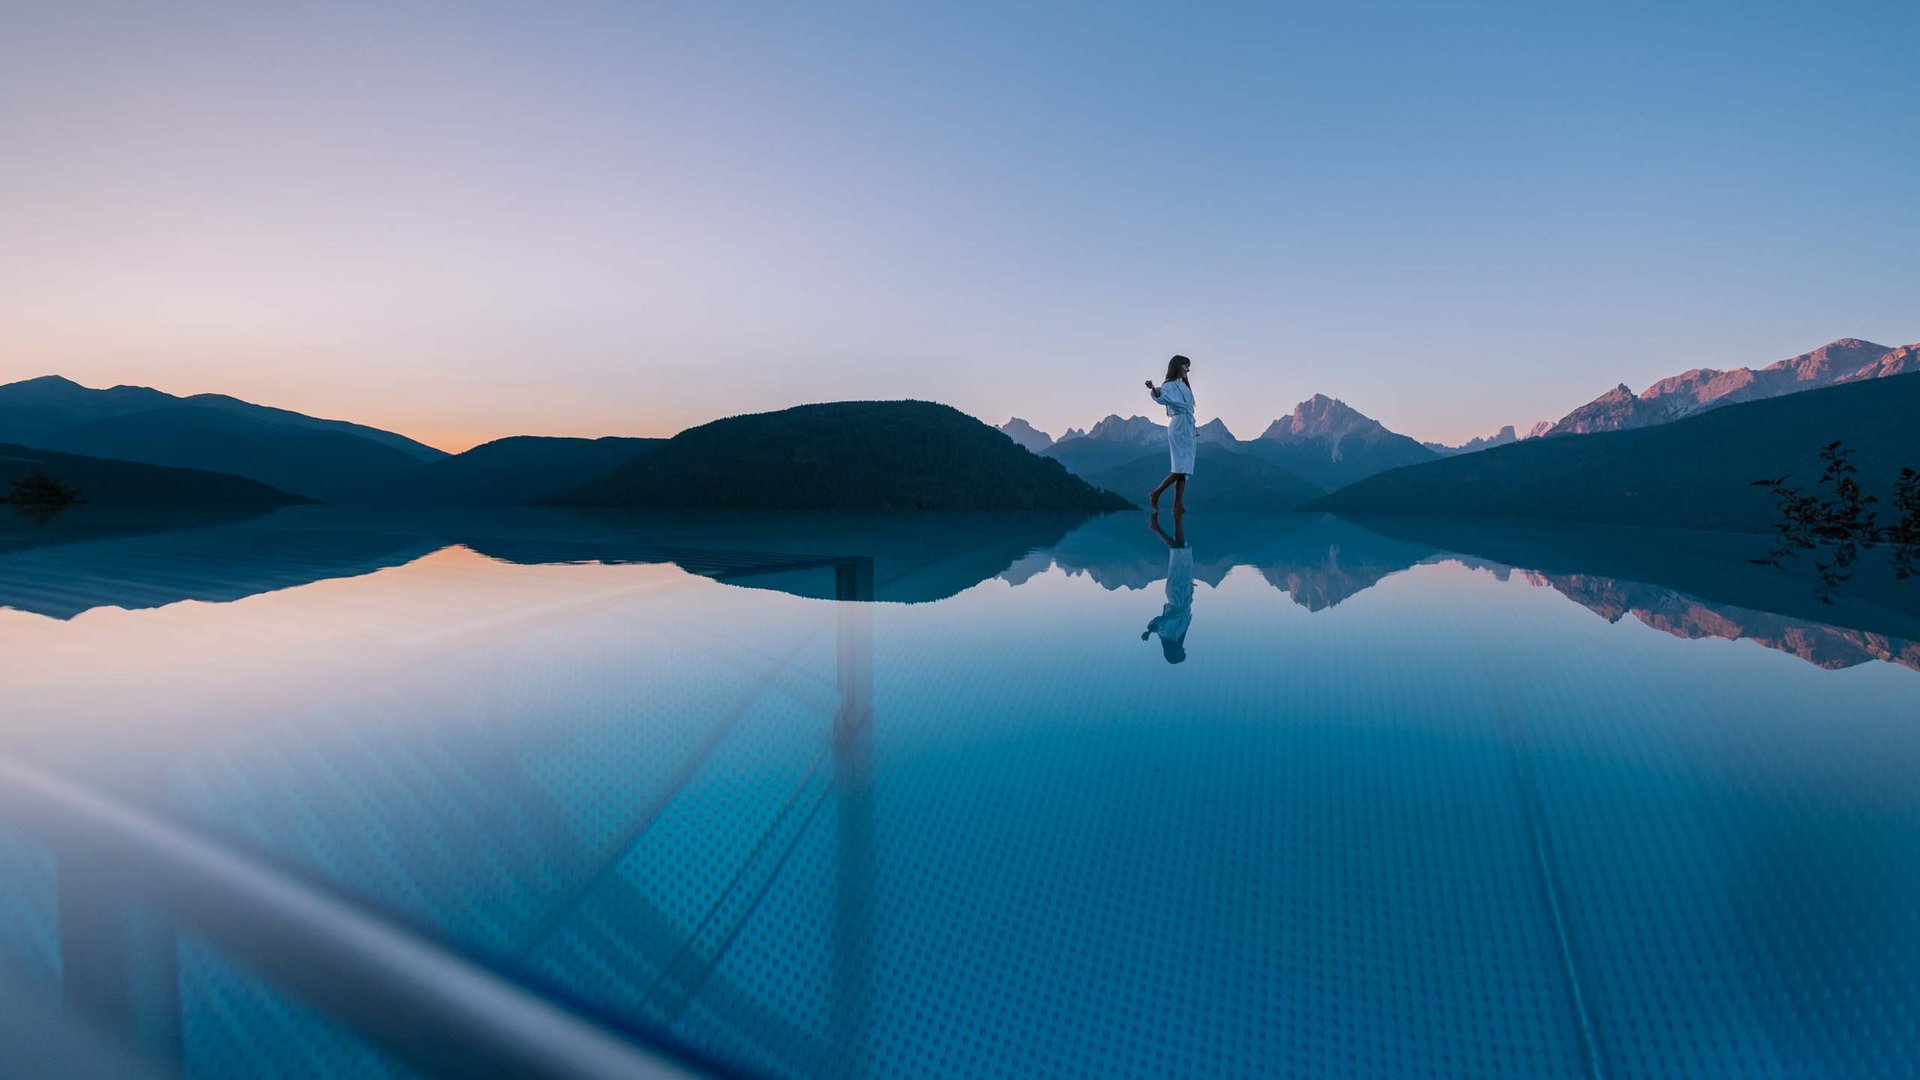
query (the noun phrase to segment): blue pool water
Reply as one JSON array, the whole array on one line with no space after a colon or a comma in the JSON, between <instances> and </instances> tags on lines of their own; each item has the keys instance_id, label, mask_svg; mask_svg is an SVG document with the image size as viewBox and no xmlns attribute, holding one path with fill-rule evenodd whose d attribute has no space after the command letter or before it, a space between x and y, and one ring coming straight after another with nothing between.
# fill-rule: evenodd
<instances>
[{"instance_id":1,"label":"blue pool water","mask_svg":"<svg viewBox=\"0 0 1920 1080\"><path fill-rule=\"evenodd\" d=\"M0 534L0 759L296 884L695 1074L798 1077L1914 1077L1920 1033L1920 586L1863 575L1837 605L1821 604L1804 578L1747 564L1752 538L1305 517L1194 518L1163 538L1136 514L1088 520L967 516L643 519L539 513L368 515L303 508L237 520L86 517ZM100 857L92 834L37 822L0 824L0 984L50 1017L14 1040L79 1032L166 1074L219 1078L487 1075L483 1062L428 1061L307 980L337 957L275 966L284 937L263 944Z\"/></svg>"}]
</instances>

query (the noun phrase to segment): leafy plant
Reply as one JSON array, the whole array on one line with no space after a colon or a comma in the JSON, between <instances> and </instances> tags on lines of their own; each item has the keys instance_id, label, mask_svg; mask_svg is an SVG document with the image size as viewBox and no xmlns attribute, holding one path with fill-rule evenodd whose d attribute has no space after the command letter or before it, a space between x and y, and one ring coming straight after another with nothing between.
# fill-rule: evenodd
<instances>
[{"instance_id":1,"label":"leafy plant","mask_svg":"<svg viewBox=\"0 0 1920 1080\"><path fill-rule=\"evenodd\" d=\"M1830 605L1838 588L1853 576L1851 570L1862 551L1886 544L1891 551L1896 579L1905 580L1920 572L1920 471L1904 468L1894 488L1890 506L1900 516L1883 525L1878 515L1879 498L1863 492L1851 459L1853 451L1836 439L1821 450L1822 473L1812 494L1789 484L1786 476L1751 482L1770 491L1781 513L1774 527L1778 536L1774 547L1753 563L1777 567L1800 551L1822 551L1825 561L1816 556L1814 567L1819 580L1815 594Z\"/></svg>"},{"instance_id":2,"label":"leafy plant","mask_svg":"<svg viewBox=\"0 0 1920 1080\"><path fill-rule=\"evenodd\" d=\"M1884 530L1886 540L1892 547L1896 578L1905 580L1920 574L1920 472L1910 467L1903 468L1896 482L1891 505L1902 516Z\"/></svg>"},{"instance_id":3,"label":"leafy plant","mask_svg":"<svg viewBox=\"0 0 1920 1080\"><path fill-rule=\"evenodd\" d=\"M15 480L12 484L7 502L22 508L55 509L65 508L81 501L78 492L49 476L43 471L37 469Z\"/></svg>"}]
</instances>

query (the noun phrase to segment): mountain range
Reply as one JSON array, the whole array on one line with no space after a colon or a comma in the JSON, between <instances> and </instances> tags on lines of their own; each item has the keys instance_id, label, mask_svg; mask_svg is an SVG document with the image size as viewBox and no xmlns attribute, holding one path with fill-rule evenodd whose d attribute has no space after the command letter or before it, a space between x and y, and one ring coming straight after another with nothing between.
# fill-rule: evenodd
<instances>
[{"instance_id":1,"label":"mountain range","mask_svg":"<svg viewBox=\"0 0 1920 1080\"><path fill-rule=\"evenodd\" d=\"M1825 388L1718 407L1665 424L1573 436L1540 438L1382 473L1342 489L1312 504L1314 508L1345 513L1380 513L1573 520L1712 530L1767 531L1779 518L1773 496L1751 481L1781 477L1810 490L1821 469L1820 452L1830 441L1841 440L1854 450L1857 478L1866 492L1885 499L1902 468L1920 465L1920 377L1920 373L1846 382Z\"/></svg>"},{"instance_id":2,"label":"mountain range","mask_svg":"<svg viewBox=\"0 0 1920 1080\"><path fill-rule=\"evenodd\" d=\"M55 375L0 386L0 441L96 458L227 473L307 498L331 501L353 499L420 464L446 458L446 453L392 432L343 421L320 419L212 393L180 397L147 387L119 386L96 391Z\"/></svg>"},{"instance_id":3,"label":"mountain range","mask_svg":"<svg viewBox=\"0 0 1920 1080\"><path fill-rule=\"evenodd\" d=\"M1847 383L1920 371L1920 344L1893 348L1854 338L1841 338L1816 349L1761 368L1740 367L1726 370L1697 368L1658 381L1636 394L1624 383L1576 409L1554 424L1546 434L1556 436L1623 430L1662 424L1710 409Z\"/></svg>"},{"instance_id":4,"label":"mountain range","mask_svg":"<svg viewBox=\"0 0 1920 1080\"><path fill-rule=\"evenodd\" d=\"M1196 540L1192 551L1194 580L1217 588L1236 567L1251 567L1270 585L1310 611L1324 611L1435 554L1434 549L1389 538L1333 515L1296 514L1284 516L1226 513L1206 516L1205 541ZM1165 579L1168 565L1164 549L1142 543L1139 520L1122 515L1107 515L1087 521L1049 549L1036 550L999 574L1016 587L1051 569L1088 578L1108 591L1148 588Z\"/></svg>"},{"instance_id":5,"label":"mountain range","mask_svg":"<svg viewBox=\"0 0 1920 1080\"><path fill-rule=\"evenodd\" d=\"M532 504L576 499L745 499L740 505L781 505L839 490L832 505L1042 506L1086 509L1086 491L1030 467L1032 455L1131 501L1142 495L1141 479L1164 470L1165 426L1144 416L1108 416L1086 430L1070 429L1057 440L1017 417L1000 426L1003 435L983 440L986 426L955 413L936 422L926 403L839 403L840 407L878 409L875 432L900 432L912 452L904 456L860 434L799 422L802 412L760 414L763 419L720 429L750 442L779 427L782 441L725 447L704 441L705 459L664 458L668 465L646 463L678 440L514 436L451 455L389 430L320 418L215 394L180 396L141 386L90 389L55 375L0 386L0 443L77 459L63 469L90 469L89 501L183 499L185 488L113 472L108 463L223 473L273 490L272 496L340 503ZM1466 473L1423 468L1577 438L1656 429L1681 420L1920 372L1920 345L1895 348L1849 337L1762 368L1696 369L1657 382L1636 395L1623 385L1550 424L1537 424L1523 437L1514 426L1460 445L1418 444L1334 398L1314 394L1258 435L1242 439L1216 418L1198 428L1203 475L1191 497L1196 507L1279 509L1311 494L1345 487L1412 468L1412 476L1369 488L1352 498L1388 499L1391 485L1434 485L1423 502L1466 512L1479 496L1451 503ZM1777 418L1791 433L1804 420L1842 438L1853 431L1823 405ZM193 500L258 501L263 491L228 484L194 488ZM657 478L677 460L685 475L707 477L712 496ZM1701 461L1673 459L1671 471L1707 480ZM1641 451L1610 443L1588 446L1580 454L1611 455ZM1554 492L1540 504L1565 514L1572 496ZM870 501L862 505L847 486L871 489ZM747 489L791 480L786 492ZM1407 507L1404 491L1389 500Z\"/></svg>"},{"instance_id":6,"label":"mountain range","mask_svg":"<svg viewBox=\"0 0 1920 1080\"><path fill-rule=\"evenodd\" d=\"M0 606L65 620L96 607L150 608L188 599L214 603L400 566L456 543L499 561L518 563L667 563L725 583L824 598L840 595L835 563L870 562L867 584L874 600L913 603L949 597L994 576L1017 587L1051 571L1090 579L1108 591L1150 589L1167 576L1167 556L1134 516L834 513L761 515L726 512L658 514L541 508L353 508L303 505L160 513L89 506L42 526L0 516ZM1920 670L1920 592L1875 586L1822 603L1798 576L1748 562L1755 538L1649 529L1427 518L1344 519L1329 515L1207 514L1193 552L1194 579L1217 588L1235 568L1247 568L1309 612L1328 610L1417 564L1450 563L1551 589L1610 621L1632 618L1677 637L1751 641L1830 669L1883 660ZM1888 566L1860 566L1872 586L1884 581Z\"/></svg>"},{"instance_id":7,"label":"mountain range","mask_svg":"<svg viewBox=\"0 0 1920 1080\"><path fill-rule=\"evenodd\" d=\"M1438 458L1437 453L1367 417L1338 399L1316 394L1267 427L1258 438L1241 440L1217 417L1196 428L1196 442L1227 455L1242 455L1264 464L1263 469L1221 454L1202 454L1195 471L1213 461L1205 497L1211 505L1245 509L1294 506L1305 492L1325 491L1386 469ZM1149 488L1166 473L1166 426L1147 417L1109 415L1082 432L1073 429L1056 442L1018 417L998 427L1019 444L1060 462L1069 471L1098 485L1127 482L1130 495L1143 475L1159 470L1145 486ZM1229 487L1217 486L1212 479L1230 475Z\"/></svg>"},{"instance_id":8,"label":"mountain range","mask_svg":"<svg viewBox=\"0 0 1920 1080\"><path fill-rule=\"evenodd\" d=\"M1392 431L1337 399L1317 394L1298 405L1289 415L1271 423L1257 439L1239 440L1216 418L1198 429L1199 440L1246 452L1330 492L1392 469L1491 450L1547 436L1566 436L1652 427L1722 407L1920 371L1920 344L1893 348L1854 338L1842 338L1810 351L1761 368L1695 369L1663 379L1636 395L1625 383L1555 421L1538 420L1523 434L1513 425L1457 445L1434 442L1420 443ZM1033 452L1053 457L1079 476L1104 479L1148 450L1164 448L1165 426L1146 417L1110 415L1086 430L1070 429L1057 441L1022 418L1012 418L999 429ZM1278 489L1262 502L1280 501Z\"/></svg>"},{"instance_id":9,"label":"mountain range","mask_svg":"<svg viewBox=\"0 0 1920 1080\"><path fill-rule=\"evenodd\" d=\"M1611 622L1629 617L1682 638L1747 639L1826 668L1848 667L1880 659L1920 670L1920 591L1896 587L1895 568L1884 552L1864 554L1854 567L1860 587L1822 599L1811 586L1816 572L1804 561L1780 567L1756 564L1752 557L1763 542L1748 535L1599 524L1432 517L1378 516L1350 520L1382 535L1451 552L1451 559L1506 579L1511 572L1532 585L1548 587Z\"/></svg>"},{"instance_id":10,"label":"mountain range","mask_svg":"<svg viewBox=\"0 0 1920 1080\"><path fill-rule=\"evenodd\" d=\"M1528 438L1535 438L1545 434L1554 425L1549 421L1543 420L1535 423L1525 435L1518 434L1515 425L1505 425L1493 435L1477 437L1456 445L1428 441L1421 444L1441 456L1469 453L1504 445Z\"/></svg>"},{"instance_id":11,"label":"mountain range","mask_svg":"<svg viewBox=\"0 0 1920 1080\"><path fill-rule=\"evenodd\" d=\"M0 386L0 441L18 444L0 475L36 464L93 503L318 502L411 505L523 505L550 503L739 507L908 508L1093 511L1126 508L1130 501L1086 484L1058 466L1011 446L988 426L949 407L922 402L846 402L736 417L691 429L672 439L508 437L453 456L389 431L252 404L220 395L181 397L146 387L119 386L97 391L53 375Z\"/></svg>"}]
</instances>

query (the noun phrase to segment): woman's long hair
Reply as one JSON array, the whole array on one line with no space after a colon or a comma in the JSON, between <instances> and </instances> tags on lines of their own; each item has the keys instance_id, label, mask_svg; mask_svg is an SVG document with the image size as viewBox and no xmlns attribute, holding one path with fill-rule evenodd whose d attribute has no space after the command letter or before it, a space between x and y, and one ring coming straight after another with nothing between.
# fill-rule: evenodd
<instances>
[{"instance_id":1,"label":"woman's long hair","mask_svg":"<svg viewBox=\"0 0 1920 1080\"><path fill-rule=\"evenodd\" d=\"M1175 355L1169 360L1164 381L1168 382L1177 380L1186 381L1186 369L1190 367L1191 361L1183 355Z\"/></svg>"}]
</instances>

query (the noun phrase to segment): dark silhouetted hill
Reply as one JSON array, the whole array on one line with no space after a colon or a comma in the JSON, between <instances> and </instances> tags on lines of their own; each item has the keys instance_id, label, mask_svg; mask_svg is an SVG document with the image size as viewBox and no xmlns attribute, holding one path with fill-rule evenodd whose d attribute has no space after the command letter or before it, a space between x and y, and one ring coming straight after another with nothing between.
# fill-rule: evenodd
<instances>
[{"instance_id":1,"label":"dark silhouetted hill","mask_svg":"<svg viewBox=\"0 0 1920 1080\"><path fill-rule=\"evenodd\" d=\"M287 505L308 500L246 478L209 471L160 466L74 454L0 443L0 492L6 491L14 482L37 471L74 490L88 505Z\"/></svg>"},{"instance_id":2,"label":"dark silhouetted hill","mask_svg":"<svg viewBox=\"0 0 1920 1080\"><path fill-rule=\"evenodd\" d=\"M1378 512L1572 520L1719 530L1767 531L1779 516L1772 498L1751 480L1785 475L1810 488L1820 472L1819 450L1834 439L1852 446L1864 489L1884 495L1902 468L1920 464L1920 373L1871 379L1719 408L1669 423L1637 429L1537 439L1388 472L1336 491L1313 506L1345 513Z\"/></svg>"},{"instance_id":3,"label":"dark silhouetted hill","mask_svg":"<svg viewBox=\"0 0 1920 1080\"><path fill-rule=\"evenodd\" d=\"M81 424L41 441L47 448L141 462L232 473L322 501L355 501L419 463L397 449L351 434L261 421L218 409L182 405Z\"/></svg>"},{"instance_id":4,"label":"dark silhouetted hill","mask_svg":"<svg viewBox=\"0 0 1920 1080\"><path fill-rule=\"evenodd\" d=\"M384 501L432 504L490 505L527 505L547 502L635 460L667 441L662 439L608 437L599 439L531 436L515 436L491 441L459 454L422 464L396 477L384 494Z\"/></svg>"},{"instance_id":5,"label":"dark silhouetted hill","mask_svg":"<svg viewBox=\"0 0 1920 1080\"><path fill-rule=\"evenodd\" d=\"M1324 495L1326 490L1305 480L1286 469L1224 445L1203 442L1196 447L1195 473L1187 499L1190 506L1228 510L1288 511ZM1086 477L1089 483L1144 505L1147 493L1167 475L1169 462L1166 451L1151 451L1127 463ZM1163 505L1170 507L1170 495L1163 499Z\"/></svg>"},{"instance_id":6,"label":"dark silhouetted hill","mask_svg":"<svg viewBox=\"0 0 1920 1080\"><path fill-rule=\"evenodd\" d=\"M122 385L106 389L91 389L59 376L46 376L0 386L0 431L7 441L35 444L27 435L45 436L85 422L182 405L189 405L267 422L354 435L397 449L415 460L427 461L446 456L444 452L393 432L351 422L317 418L288 410L254 404L226 395L209 393L181 397L151 388Z\"/></svg>"},{"instance_id":7,"label":"dark silhouetted hill","mask_svg":"<svg viewBox=\"0 0 1920 1080\"><path fill-rule=\"evenodd\" d=\"M723 419L682 432L644 456L555 499L572 505L824 509L1105 510L1125 508L1130 504L1071 475L1057 463L1031 454L996 430L948 406L917 401L827 403Z\"/></svg>"},{"instance_id":8,"label":"dark silhouetted hill","mask_svg":"<svg viewBox=\"0 0 1920 1080\"><path fill-rule=\"evenodd\" d=\"M146 387L119 386L103 390L92 390L59 376L45 376L0 386L0 441L35 446L48 437L83 423L178 405L180 399Z\"/></svg>"},{"instance_id":9,"label":"dark silhouetted hill","mask_svg":"<svg viewBox=\"0 0 1920 1080\"><path fill-rule=\"evenodd\" d=\"M123 386L97 391L51 376L0 386L0 441L95 457L228 473L311 498L345 501L357 499L415 465L444 457L444 453L396 434L348 422L320 419L212 394L178 397L149 388Z\"/></svg>"},{"instance_id":10,"label":"dark silhouetted hill","mask_svg":"<svg viewBox=\"0 0 1920 1080\"><path fill-rule=\"evenodd\" d=\"M1217 417L1197 426L1196 443L1245 453L1289 472L1325 490L1393 467L1435 459L1439 454L1414 440L1392 431L1337 399L1318 394L1298 404L1290 414L1272 422L1259 438L1241 440ZM1108 415L1085 432L1070 429L1060 440L1036 452L1060 461L1071 473L1088 479L1137 461L1148 450L1166 451L1167 426L1146 416Z\"/></svg>"}]
</instances>

